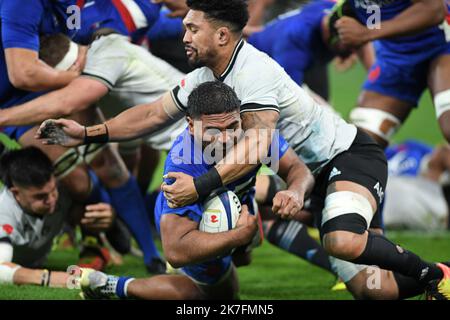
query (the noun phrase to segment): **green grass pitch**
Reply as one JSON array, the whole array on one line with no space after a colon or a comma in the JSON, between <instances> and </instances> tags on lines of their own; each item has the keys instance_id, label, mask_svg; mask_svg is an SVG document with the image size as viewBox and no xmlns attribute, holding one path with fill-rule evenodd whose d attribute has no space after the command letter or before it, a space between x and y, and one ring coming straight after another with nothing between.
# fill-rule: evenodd
<instances>
[{"instance_id":1,"label":"green grass pitch","mask_svg":"<svg viewBox=\"0 0 450 320\"><path fill-rule=\"evenodd\" d=\"M330 287L334 284L335 278L324 271L278 249L265 242L261 247L256 249L253 254L253 262L250 266L239 269L239 275L241 292L240 297L244 299L334 299L351 299L349 292L331 292ZM388 232L388 236L397 243L432 261L439 261L449 259L450 245L450 234L446 233L428 234L409 232ZM412 138L434 144L443 142L434 114L433 108L428 92L423 98L418 109L412 112L411 116L405 125L396 136L395 141L401 141L408 138ZM330 67L332 103L345 118L356 103L357 96L364 78L364 71L358 66L351 71L344 73L337 73ZM79 299L77 291L65 289L53 289L29 286L0 286L0 299ZM107 273L143 277L147 275L140 258L125 256L125 266L116 266L108 268ZM49 256L48 267L53 269L64 270L70 265L77 262L78 257L76 251L55 251ZM159 178L154 180L152 186L157 186L160 182Z\"/></svg>"}]
</instances>

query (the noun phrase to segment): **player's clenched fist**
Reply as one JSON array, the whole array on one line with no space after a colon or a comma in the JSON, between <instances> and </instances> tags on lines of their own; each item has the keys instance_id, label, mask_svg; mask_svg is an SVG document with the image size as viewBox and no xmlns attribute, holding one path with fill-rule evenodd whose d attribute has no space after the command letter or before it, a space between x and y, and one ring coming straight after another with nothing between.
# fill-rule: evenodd
<instances>
[{"instance_id":1,"label":"player's clenched fist","mask_svg":"<svg viewBox=\"0 0 450 320\"><path fill-rule=\"evenodd\" d=\"M258 230L258 222L256 216L249 213L247 205L243 205L242 210L236 224L235 229L240 231L241 239L241 245L245 245L251 241Z\"/></svg>"},{"instance_id":2,"label":"player's clenched fist","mask_svg":"<svg viewBox=\"0 0 450 320\"><path fill-rule=\"evenodd\" d=\"M304 198L297 193L289 190L284 190L277 193L273 199L273 204L272 211L279 216L284 219L293 219L297 215L298 215L303 207L304 203Z\"/></svg>"},{"instance_id":3,"label":"player's clenched fist","mask_svg":"<svg viewBox=\"0 0 450 320\"><path fill-rule=\"evenodd\" d=\"M35 137L37 139L42 140L43 144L52 145L61 145L67 147L74 147L83 144L85 135L85 127L72 120L62 119L55 120L51 119L43 122L40 127L37 131Z\"/></svg>"},{"instance_id":4,"label":"player's clenched fist","mask_svg":"<svg viewBox=\"0 0 450 320\"><path fill-rule=\"evenodd\" d=\"M359 47L370 41L369 34L370 36L370 30L364 26L355 19L350 17L342 17L336 22L335 26L338 32L340 41L343 45L355 48Z\"/></svg>"}]
</instances>

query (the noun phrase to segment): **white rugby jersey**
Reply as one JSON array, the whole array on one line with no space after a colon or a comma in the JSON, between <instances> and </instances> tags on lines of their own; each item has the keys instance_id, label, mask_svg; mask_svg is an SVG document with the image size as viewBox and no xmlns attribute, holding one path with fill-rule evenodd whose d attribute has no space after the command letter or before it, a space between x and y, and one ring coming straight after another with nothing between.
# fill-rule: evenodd
<instances>
[{"instance_id":1,"label":"white rugby jersey","mask_svg":"<svg viewBox=\"0 0 450 320\"><path fill-rule=\"evenodd\" d=\"M55 212L51 215L44 216L42 218L30 215L24 212L15 199L13 195L6 187L0 193L0 239L9 239L13 247L13 262L26 267L38 267L42 265L51 249L54 237L61 233L65 222L70 205L70 201L65 201L68 199L61 193Z\"/></svg>"},{"instance_id":2,"label":"white rugby jersey","mask_svg":"<svg viewBox=\"0 0 450 320\"><path fill-rule=\"evenodd\" d=\"M300 87L296 84L278 64L267 55L242 40L236 46L227 68L219 78L215 77L211 69L205 67L197 69L188 74L172 92L172 97L180 110L185 111L189 94L200 84L209 81L220 80L234 89L241 102L241 113L250 111L275 110L281 114L276 128L315 175L319 173L321 168L338 154L348 149L356 136L357 128L353 125L347 123L336 114L320 106Z\"/></svg>"},{"instance_id":3,"label":"white rugby jersey","mask_svg":"<svg viewBox=\"0 0 450 320\"><path fill-rule=\"evenodd\" d=\"M131 107L141 104L145 104L153 102L177 85L184 75L165 61L153 55L145 49L129 42L127 37L116 34L111 34L94 41L88 51L86 65L81 75L92 78L103 83L109 88L110 92L99 101L98 105L107 118L111 118ZM187 125L185 120L181 119L171 126L149 136L148 142L156 149L162 149L167 150L172 144L172 140L182 132Z\"/></svg>"}]
</instances>

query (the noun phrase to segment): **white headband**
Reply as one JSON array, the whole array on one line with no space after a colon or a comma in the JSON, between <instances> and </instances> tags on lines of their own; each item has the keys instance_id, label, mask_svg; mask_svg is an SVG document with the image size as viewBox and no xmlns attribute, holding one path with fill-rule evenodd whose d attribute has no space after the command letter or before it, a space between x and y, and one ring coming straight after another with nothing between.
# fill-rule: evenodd
<instances>
[{"instance_id":1,"label":"white headband","mask_svg":"<svg viewBox=\"0 0 450 320\"><path fill-rule=\"evenodd\" d=\"M79 49L77 44L71 41L69 47L69 49L67 53L61 61L55 67L55 69L63 71L67 70L74 64L78 57L78 53Z\"/></svg>"}]
</instances>

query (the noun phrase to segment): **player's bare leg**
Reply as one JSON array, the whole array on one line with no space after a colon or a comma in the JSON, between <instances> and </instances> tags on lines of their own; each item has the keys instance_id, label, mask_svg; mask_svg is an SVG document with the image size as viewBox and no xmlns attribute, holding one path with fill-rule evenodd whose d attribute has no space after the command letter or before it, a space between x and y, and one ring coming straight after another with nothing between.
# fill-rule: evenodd
<instances>
[{"instance_id":1,"label":"player's bare leg","mask_svg":"<svg viewBox=\"0 0 450 320\"><path fill-rule=\"evenodd\" d=\"M101 299L118 298L129 298L149 300L198 300L202 299L215 300L219 299L226 300L237 298L239 289L237 274L234 267L229 271L219 283L211 285L201 285L197 284L191 279L184 275L160 275L148 278L136 279L131 278L110 276L100 272L93 272L93 270L82 269L84 274L81 279L82 290L85 298Z\"/></svg>"},{"instance_id":2,"label":"player's bare leg","mask_svg":"<svg viewBox=\"0 0 450 320\"><path fill-rule=\"evenodd\" d=\"M350 116L351 121L366 132L379 143L382 148L386 148L388 146L390 137L394 134L405 120L406 120L414 106L407 102L372 91L363 90L360 95L358 101L359 108L353 110ZM379 111L375 114L364 114L365 109L371 109Z\"/></svg>"},{"instance_id":3,"label":"player's bare leg","mask_svg":"<svg viewBox=\"0 0 450 320\"><path fill-rule=\"evenodd\" d=\"M440 127L443 134L447 141L450 142L450 55L442 55L430 63L430 71L428 77L428 85L434 100L435 107Z\"/></svg>"},{"instance_id":4,"label":"player's bare leg","mask_svg":"<svg viewBox=\"0 0 450 320\"><path fill-rule=\"evenodd\" d=\"M425 291L435 297L441 294L446 297L447 292L436 291L436 286L440 283L447 283L449 278L448 266L441 264L428 263L416 255L391 242L383 236L366 230L363 222L366 218L370 222L370 207L373 215L377 208L377 202L369 190L358 184L347 181L336 181L329 186L327 191L328 207L326 202L323 217L333 214L334 218L329 219L321 227L325 229L322 241L325 249L330 255L344 261L344 266L341 270L343 280L349 282L353 277L347 279L348 269L345 263L351 262L350 266L363 267L375 265L383 269L392 271L398 287L398 294L399 298L411 297ZM355 215L350 213L346 214L342 212L346 205L340 204L339 200L330 197L337 192L352 192L352 199L346 202L354 202L353 208L359 213ZM354 280L352 289L355 294L364 297L367 292L365 282ZM390 299L395 292L393 284L390 279L392 275L384 274L386 296ZM339 213L335 209L341 206ZM340 262L333 261L335 265ZM370 293L367 297L373 297ZM362 221L358 216L364 219Z\"/></svg>"}]
</instances>

